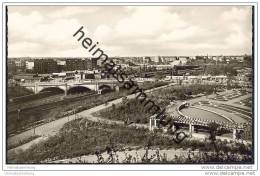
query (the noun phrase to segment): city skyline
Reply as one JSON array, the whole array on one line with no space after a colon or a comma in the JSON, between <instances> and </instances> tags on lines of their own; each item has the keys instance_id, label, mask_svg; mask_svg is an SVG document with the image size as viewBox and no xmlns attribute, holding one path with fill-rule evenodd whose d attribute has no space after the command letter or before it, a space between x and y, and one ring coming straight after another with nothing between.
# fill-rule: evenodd
<instances>
[{"instance_id":1,"label":"city skyline","mask_svg":"<svg viewBox=\"0 0 260 176\"><path fill-rule=\"evenodd\" d=\"M253 56L246 53L238 55L204 55L200 54L202 55L145 55L127 56L110 56L113 58L134 58L151 57L174 57L172 58L179 57L197 57L195 56L202 57L209 57L209 60L212 57L228 57L245 56ZM43 59L47 58L52 59L86 59L97 58L93 56L60 56L17 56L11 57L13 56L8 56L8 59L16 59L20 58L29 59Z\"/></svg>"},{"instance_id":2,"label":"city skyline","mask_svg":"<svg viewBox=\"0 0 260 176\"><path fill-rule=\"evenodd\" d=\"M251 6L181 6L162 6L158 7L150 6L80 6L9 6L8 9L8 51L9 57L89 57L88 53L78 46L72 36L75 30L82 25L86 26L88 33L99 45L110 57L119 56L171 56L175 55L184 56L209 55L242 55L246 54L251 55L252 51L252 27Z\"/></svg>"}]
</instances>

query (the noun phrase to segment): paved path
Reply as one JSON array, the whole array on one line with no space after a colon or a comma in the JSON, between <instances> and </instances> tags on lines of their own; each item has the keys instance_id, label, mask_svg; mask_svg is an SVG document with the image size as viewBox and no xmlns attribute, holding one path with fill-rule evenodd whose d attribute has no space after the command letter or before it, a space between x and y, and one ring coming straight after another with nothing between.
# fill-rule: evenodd
<instances>
[{"instance_id":1,"label":"paved path","mask_svg":"<svg viewBox=\"0 0 260 176\"><path fill-rule=\"evenodd\" d=\"M42 125L35 128L35 133L36 135L45 136L51 136L57 134L64 124L70 121L75 119L75 115L70 115L48 123ZM81 112L79 113L77 113L77 115L85 117L91 117L90 115L93 113L109 107L113 105L111 104L118 104L122 102L122 98L118 98L118 99L108 102L108 105L104 104L97 106ZM27 139L29 137L33 135L34 135L34 129L29 129L31 130L26 131L11 137L9 137L8 142L9 145L11 145L15 144L21 140ZM150 93L150 92L158 90L169 87L169 86L173 86L176 84L170 84L168 85L159 87L144 91L146 92L144 93ZM132 94L127 96L128 99L132 99L136 97L137 94Z\"/></svg>"},{"instance_id":2,"label":"paved path","mask_svg":"<svg viewBox=\"0 0 260 176\"><path fill-rule=\"evenodd\" d=\"M75 115L71 115L62 118L42 125L35 128L35 134L38 135L45 137L53 136L53 135L57 134L64 124L75 119L76 117ZM118 121L100 118L100 117L93 116L92 113L96 112L101 110L112 106L112 104L118 104L122 102L122 98L118 98L118 99L108 102L108 104L103 104L89 109L78 113L76 114L78 115L93 121L101 121L105 123L110 123L123 124L123 122L122 121ZM30 129L32 130L29 130L11 137L9 137L8 142L9 145L12 145L33 135L34 135L34 129ZM146 92L144 93L150 93L154 91L173 86L175 86L175 84L170 84L168 85L159 87L144 91ZM204 101L208 100L205 96L204 97L200 97L189 100L190 103L194 103L200 101ZM26 148L31 145L36 141L38 142L41 141L36 139L32 141L31 140L30 144L25 144L22 147L23 149L26 145L25 149ZM127 96L128 99L132 99L136 97L137 94L132 94ZM135 124L137 126L143 127L147 128L148 126L149 125Z\"/></svg>"},{"instance_id":3,"label":"paved path","mask_svg":"<svg viewBox=\"0 0 260 176\"><path fill-rule=\"evenodd\" d=\"M9 155L10 154L13 152L15 152L21 150L25 150L29 148L33 145L48 139L48 137L46 136L43 136L39 137L29 142L15 148L11 149L7 151Z\"/></svg>"},{"instance_id":4,"label":"paved path","mask_svg":"<svg viewBox=\"0 0 260 176\"><path fill-rule=\"evenodd\" d=\"M208 96L209 100L208 98L208 101L219 103L230 105L236 107L245 109L250 110L252 110L252 107L245 106L238 104L234 103L237 102L238 102L244 99L246 99L252 97L252 95L250 94L246 94L248 95L244 95L227 101L222 101L211 99L210 98L213 98L217 95L212 95ZM231 90L229 90L224 92L218 93L221 95L223 95L234 92Z\"/></svg>"},{"instance_id":5,"label":"paved path","mask_svg":"<svg viewBox=\"0 0 260 176\"><path fill-rule=\"evenodd\" d=\"M198 108L203 109L207 110L212 112L218 114L224 118L226 119L224 120L220 120L226 122L231 122L232 124L232 120L233 121L237 123L244 123L248 122L248 119L243 118L234 113L228 112L224 110L209 106L203 106L205 105L201 106L198 105L194 107Z\"/></svg>"},{"instance_id":6,"label":"paved path","mask_svg":"<svg viewBox=\"0 0 260 176\"><path fill-rule=\"evenodd\" d=\"M41 137L40 137L33 140L27 143L12 149L8 150L8 154L9 153L15 152L21 150L25 150L32 146L33 145L48 139L48 137L56 134L57 133L54 133L59 131L57 130L54 132L53 130L51 134L50 132L47 137L44 133ZM80 113L80 116L87 119L91 121L98 122L107 123L105 124L110 124L125 125L123 121L114 120L106 119L99 117L93 116L91 113L87 112L85 113ZM136 124L132 123L134 124L127 125L127 127L147 128L148 130L149 126L146 124ZM75 116L70 119L70 120L74 120L75 118ZM65 124L67 122L66 120ZM59 130L61 127L59 128L58 126Z\"/></svg>"},{"instance_id":7,"label":"paved path","mask_svg":"<svg viewBox=\"0 0 260 176\"><path fill-rule=\"evenodd\" d=\"M247 109L248 110L252 110L250 109L252 108L233 103L248 98L252 96L251 94L244 95L233 99L228 101L221 101L211 99L213 98L217 95L213 94L212 95L200 97L192 99L187 100L187 102L191 104L196 103L200 101L209 101L213 103L214 104L225 104L233 106L239 108ZM237 115L238 114L228 112L224 110L212 107L206 106L202 106L196 105L196 107L200 107L205 108L208 110L213 111L217 113L225 116L237 122L238 123L243 123L249 121ZM172 107L167 110L167 112L175 116L177 116L179 115L176 109L179 106L184 102L182 101L177 101L175 106ZM226 90L228 91L220 92L219 95L225 95L233 92L233 90Z\"/></svg>"},{"instance_id":8,"label":"paved path","mask_svg":"<svg viewBox=\"0 0 260 176\"><path fill-rule=\"evenodd\" d=\"M250 98L253 96L249 94L248 94L246 95L245 95L232 99L228 101L227 102L227 103L232 104L236 102L240 102L240 101L245 99Z\"/></svg>"}]
</instances>

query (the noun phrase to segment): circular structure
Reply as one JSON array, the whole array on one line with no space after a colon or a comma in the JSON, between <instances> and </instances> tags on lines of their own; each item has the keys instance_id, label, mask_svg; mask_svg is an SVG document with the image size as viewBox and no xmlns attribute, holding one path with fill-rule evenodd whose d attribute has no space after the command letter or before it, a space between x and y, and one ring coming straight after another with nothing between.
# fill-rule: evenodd
<instances>
[{"instance_id":1,"label":"circular structure","mask_svg":"<svg viewBox=\"0 0 260 176\"><path fill-rule=\"evenodd\" d=\"M249 110L233 106L228 104L216 103L208 101L199 101L191 104L193 106L189 106L190 103L184 102L178 106L178 113L181 115L191 119L206 121L214 121L222 123L236 124L240 124L247 123L252 121L252 112Z\"/></svg>"},{"instance_id":2,"label":"circular structure","mask_svg":"<svg viewBox=\"0 0 260 176\"><path fill-rule=\"evenodd\" d=\"M180 110L183 115L187 116L193 119L199 119L207 121L215 121L226 122L230 122L229 120L220 115L216 113L201 109L200 109L193 107L187 107L189 108L184 108Z\"/></svg>"}]
</instances>

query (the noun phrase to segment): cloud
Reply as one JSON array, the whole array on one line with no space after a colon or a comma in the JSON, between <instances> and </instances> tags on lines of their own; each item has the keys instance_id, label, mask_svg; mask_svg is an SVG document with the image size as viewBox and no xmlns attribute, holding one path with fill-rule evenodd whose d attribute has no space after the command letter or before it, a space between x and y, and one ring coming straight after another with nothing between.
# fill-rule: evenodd
<instances>
[{"instance_id":1,"label":"cloud","mask_svg":"<svg viewBox=\"0 0 260 176\"><path fill-rule=\"evenodd\" d=\"M51 18L65 18L69 17L69 18L75 15L79 15L81 14L83 15L95 13L100 9L96 6L94 6L90 8L86 8L78 6L66 6L63 8L61 8L61 10L54 11L46 15Z\"/></svg>"},{"instance_id":2,"label":"cloud","mask_svg":"<svg viewBox=\"0 0 260 176\"><path fill-rule=\"evenodd\" d=\"M44 15L34 11L27 15L15 13L9 15L9 43L9 54L16 56L77 56L78 54L82 55L82 52L73 52L73 50L78 51L77 47L78 45L73 38L73 33L79 28L81 24L75 19L71 18L67 19L63 18L58 18L54 20L48 20ZM68 55L64 55L65 52ZM68 52L70 50L71 54Z\"/></svg>"},{"instance_id":3,"label":"cloud","mask_svg":"<svg viewBox=\"0 0 260 176\"><path fill-rule=\"evenodd\" d=\"M210 54L251 54L252 42L252 26L251 7L243 6L147 6L61 6L53 7L49 8L32 6L31 8L16 7L14 8L10 7L8 16L9 16L8 26L9 32L9 52L10 56L59 56L63 57L78 56L90 56L72 36L73 34L81 25L85 27L86 36L90 36L95 41L100 42L99 46L111 56L168 55L187 55Z\"/></svg>"}]
</instances>

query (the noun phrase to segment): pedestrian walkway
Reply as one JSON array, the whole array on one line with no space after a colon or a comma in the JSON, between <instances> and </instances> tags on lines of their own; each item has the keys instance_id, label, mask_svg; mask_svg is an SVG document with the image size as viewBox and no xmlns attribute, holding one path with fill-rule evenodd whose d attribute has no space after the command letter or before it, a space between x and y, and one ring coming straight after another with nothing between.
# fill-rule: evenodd
<instances>
[{"instance_id":1,"label":"pedestrian walkway","mask_svg":"<svg viewBox=\"0 0 260 176\"><path fill-rule=\"evenodd\" d=\"M93 117L91 117L92 112L93 113L112 106L114 104L118 104L122 102L122 97L117 99L89 109L78 113L76 115L72 115L61 118L57 120L53 121L50 122L29 130L13 136L9 137L7 141L8 145L12 145L16 144L20 141L22 141L30 137L31 136L37 135L44 136L42 135L48 136L52 136L58 133L61 128L62 128L64 124L70 121L75 120L76 116L88 117L92 119L93 121ZM150 89L145 91L145 93L149 93L172 86L176 85L174 84L169 84L171 85L167 85ZM128 100L129 99L137 98L135 97L139 94L132 94L127 96Z\"/></svg>"}]
</instances>

